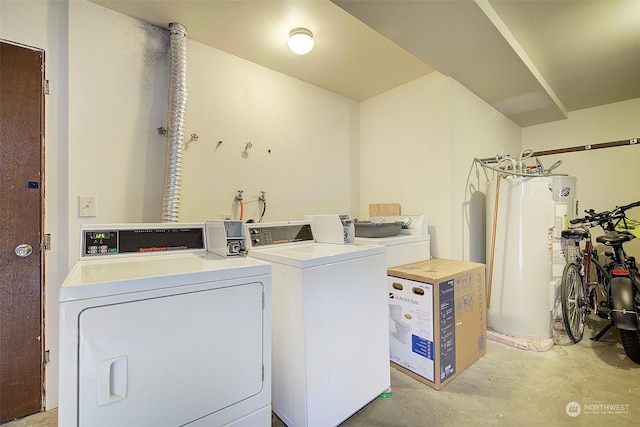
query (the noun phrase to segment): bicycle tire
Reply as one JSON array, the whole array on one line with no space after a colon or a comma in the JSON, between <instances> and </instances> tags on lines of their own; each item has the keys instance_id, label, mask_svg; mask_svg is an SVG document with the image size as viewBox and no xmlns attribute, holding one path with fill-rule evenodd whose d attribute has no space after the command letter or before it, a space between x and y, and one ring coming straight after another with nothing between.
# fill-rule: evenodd
<instances>
[{"instance_id":1,"label":"bicycle tire","mask_svg":"<svg viewBox=\"0 0 640 427\"><path fill-rule=\"evenodd\" d=\"M567 334L573 343L577 343L582 340L584 333L586 315L580 301L584 300L584 292L582 284L582 278L580 274L580 269L577 264L572 262L565 265L563 272L561 284L561 299L563 320Z\"/></svg>"},{"instance_id":2,"label":"bicycle tire","mask_svg":"<svg viewBox=\"0 0 640 427\"><path fill-rule=\"evenodd\" d=\"M619 331L623 347L626 355L635 363L640 364L640 330L626 330L620 329ZM637 316L640 323L640 315L638 315L640 308L640 293L636 290L634 290L634 298Z\"/></svg>"}]
</instances>

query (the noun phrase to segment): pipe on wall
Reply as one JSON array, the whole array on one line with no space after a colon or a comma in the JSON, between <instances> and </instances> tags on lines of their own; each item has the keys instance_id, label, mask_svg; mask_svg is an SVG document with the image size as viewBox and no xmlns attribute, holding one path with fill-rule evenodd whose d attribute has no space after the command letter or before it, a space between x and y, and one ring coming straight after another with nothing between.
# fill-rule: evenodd
<instances>
[{"instance_id":1,"label":"pipe on wall","mask_svg":"<svg viewBox=\"0 0 640 427\"><path fill-rule=\"evenodd\" d=\"M163 197L162 222L177 222L179 216L182 169L182 162L184 150L184 128L187 94L187 69L186 38L187 32L185 27L178 23L171 23L169 27L170 35L170 75L169 98L167 144L166 155L164 193Z\"/></svg>"},{"instance_id":2,"label":"pipe on wall","mask_svg":"<svg viewBox=\"0 0 640 427\"><path fill-rule=\"evenodd\" d=\"M636 137L625 140L622 140L592 144L556 149L535 152L531 155L535 157L539 156L569 153L567 152L585 151L597 149L617 147L621 146L632 145L638 144L640 138Z\"/></svg>"}]
</instances>

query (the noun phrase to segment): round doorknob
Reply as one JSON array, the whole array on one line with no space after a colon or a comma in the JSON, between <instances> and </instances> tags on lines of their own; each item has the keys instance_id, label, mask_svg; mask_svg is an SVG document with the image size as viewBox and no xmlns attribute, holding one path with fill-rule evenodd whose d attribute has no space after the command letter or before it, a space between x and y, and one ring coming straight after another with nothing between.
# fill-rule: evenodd
<instances>
[{"instance_id":1,"label":"round doorknob","mask_svg":"<svg viewBox=\"0 0 640 427\"><path fill-rule=\"evenodd\" d=\"M28 244L21 244L15 248L15 252L17 256L22 257L26 257L32 254L33 250L32 246Z\"/></svg>"}]
</instances>

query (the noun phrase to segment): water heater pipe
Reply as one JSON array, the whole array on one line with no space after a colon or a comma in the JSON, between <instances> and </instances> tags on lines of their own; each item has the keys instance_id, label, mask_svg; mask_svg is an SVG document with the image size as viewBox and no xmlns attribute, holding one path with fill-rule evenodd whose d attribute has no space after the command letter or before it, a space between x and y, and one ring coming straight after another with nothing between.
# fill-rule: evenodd
<instances>
[{"instance_id":1,"label":"water heater pipe","mask_svg":"<svg viewBox=\"0 0 640 427\"><path fill-rule=\"evenodd\" d=\"M640 139L640 137L630 138L630 139L607 142L592 144L588 144L581 146L577 146L564 148L538 151L531 154L535 157L540 156L560 154L571 152L582 151L587 151L596 149L609 148L630 145L636 145Z\"/></svg>"},{"instance_id":2,"label":"water heater pipe","mask_svg":"<svg viewBox=\"0 0 640 427\"><path fill-rule=\"evenodd\" d=\"M490 307L491 301L491 294L493 274L493 270L495 255L496 233L498 216L500 183L502 176L501 174L498 174L497 178L495 199L494 206L492 232L491 242L490 257L488 277L487 292L487 309L491 308Z\"/></svg>"},{"instance_id":3,"label":"water heater pipe","mask_svg":"<svg viewBox=\"0 0 640 427\"><path fill-rule=\"evenodd\" d=\"M181 186L182 164L184 149L184 128L187 94L187 77L186 28L178 23L171 23L169 27L170 35L170 75L169 98L167 144L166 149L165 178L163 198L162 217L162 222L177 222L179 215Z\"/></svg>"}]
</instances>

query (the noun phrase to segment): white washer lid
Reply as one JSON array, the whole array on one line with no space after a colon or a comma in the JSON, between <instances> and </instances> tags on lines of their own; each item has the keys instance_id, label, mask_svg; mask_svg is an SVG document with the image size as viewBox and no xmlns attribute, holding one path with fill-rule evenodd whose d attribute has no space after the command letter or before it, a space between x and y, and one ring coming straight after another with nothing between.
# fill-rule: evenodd
<instances>
[{"instance_id":1,"label":"white washer lid","mask_svg":"<svg viewBox=\"0 0 640 427\"><path fill-rule=\"evenodd\" d=\"M299 268L306 268L315 267L332 263L347 261L369 256L386 253L386 247L378 245L361 245L318 243L303 243L301 244L288 244L278 245L250 250L249 256L261 259L265 261L287 265Z\"/></svg>"}]
</instances>

